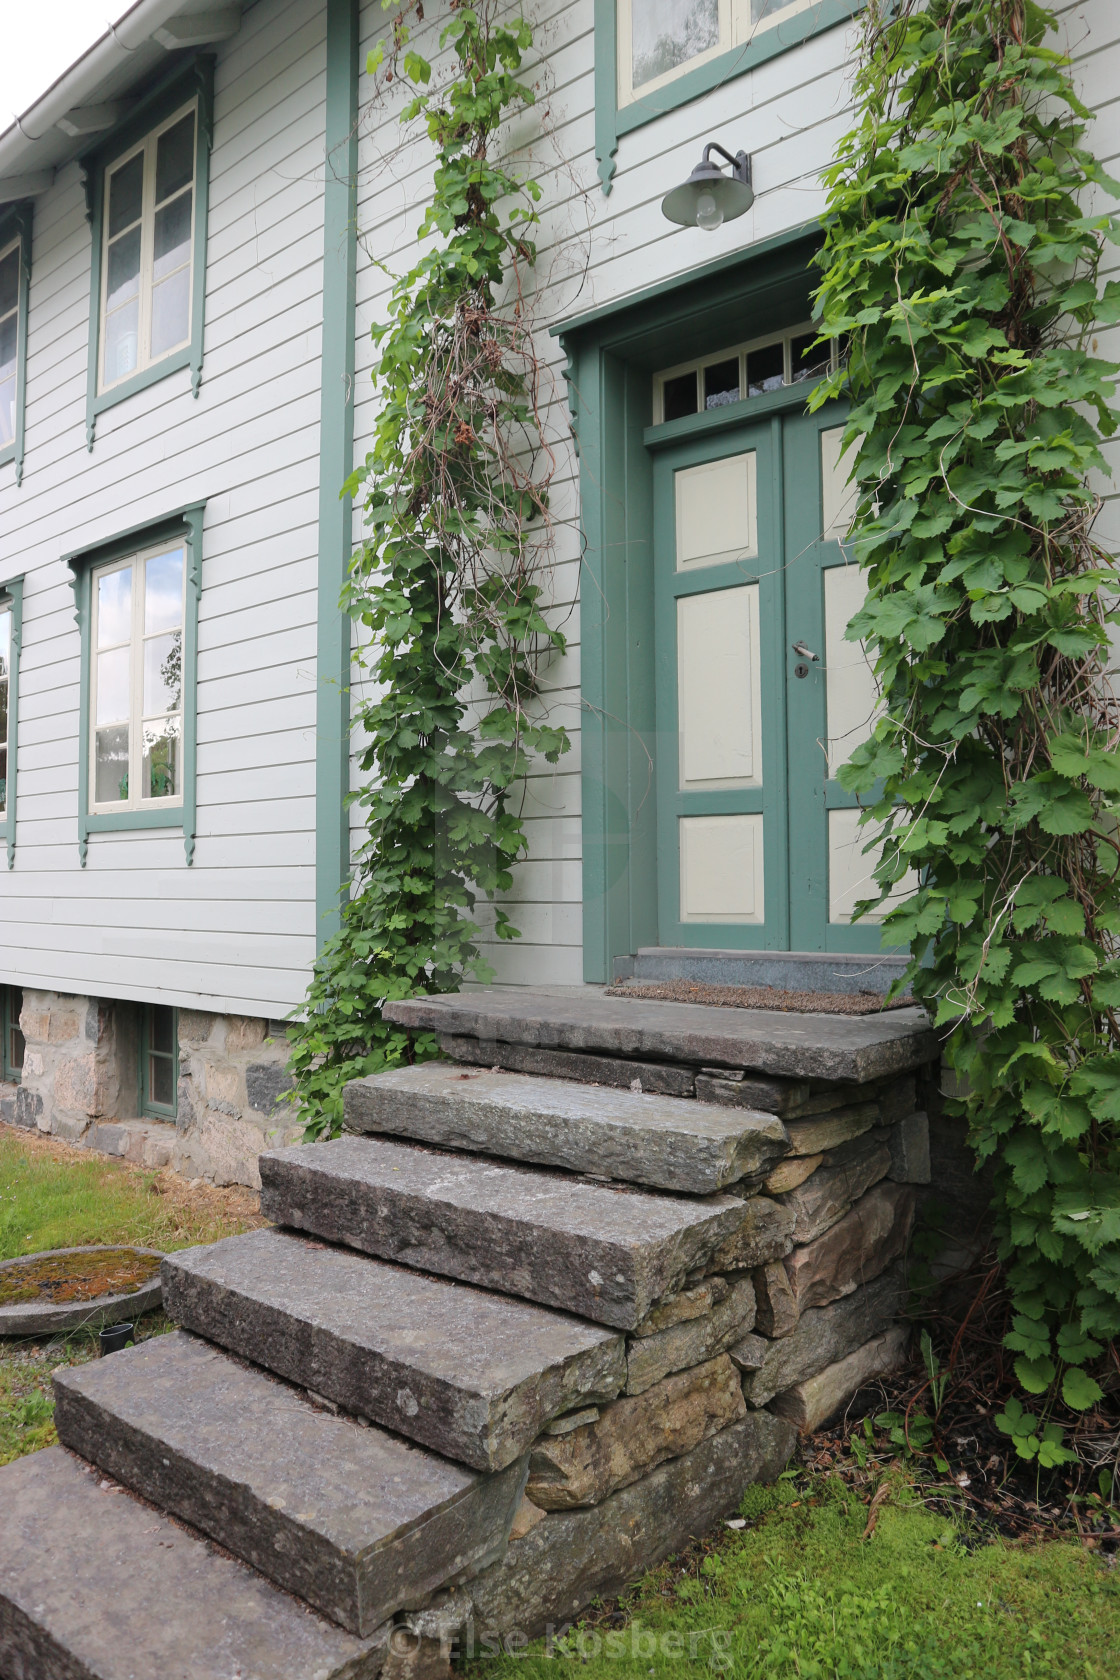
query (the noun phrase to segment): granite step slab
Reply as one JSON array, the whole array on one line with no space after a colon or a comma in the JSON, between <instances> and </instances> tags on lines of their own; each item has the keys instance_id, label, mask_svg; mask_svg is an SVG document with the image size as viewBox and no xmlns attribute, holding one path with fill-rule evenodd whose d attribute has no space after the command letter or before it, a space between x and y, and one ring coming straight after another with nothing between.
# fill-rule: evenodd
<instances>
[{"instance_id":1,"label":"granite step slab","mask_svg":"<svg viewBox=\"0 0 1120 1680\"><path fill-rule=\"evenodd\" d=\"M250 1680L375 1680L387 1652L388 1627L362 1639L322 1618L256 1573L132 1496L59 1447L49 1447L0 1469L0 1672L9 1680Z\"/></svg>"},{"instance_id":2,"label":"granite step slab","mask_svg":"<svg viewBox=\"0 0 1120 1680\"><path fill-rule=\"evenodd\" d=\"M691 1100L505 1072L468 1073L453 1064L434 1062L373 1075L347 1084L344 1096L345 1125L352 1131L405 1137L447 1149L474 1152L693 1195L709 1195L737 1183L759 1181L789 1149L784 1125L774 1115L721 1108Z\"/></svg>"},{"instance_id":3,"label":"granite step slab","mask_svg":"<svg viewBox=\"0 0 1120 1680\"><path fill-rule=\"evenodd\" d=\"M270 1227L177 1253L164 1260L164 1307L179 1324L300 1386L472 1468L497 1472L521 1457L549 1419L582 1404L614 1397L625 1380L624 1340L618 1333L533 1304L427 1275Z\"/></svg>"},{"instance_id":4,"label":"granite step slab","mask_svg":"<svg viewBox=\"0 0 1120 1680\"><path fill-rule=\"evenodd\" d=\"M916 1007L859 1017L757 1010L606 996L599 987L488 988L395 1001L383 1006L386 1019L415 1030L692 1065L746 1069L788 1078L861 1082L907 1071L938 1057L939 1043L924 1009Z\"/></svg>"},{"instance_id":5,"label":"granite step slab","mask_svg":"<svg viewBox=\"0 0 1120 1680\"><path fill-rule=\"evenodd\" d=\"M59 1441L168 1513L189 1523L354 1634L370 1635L396 1612L471 1569L483 1567L502 1555L523 1482L524 1460L493 1476L481 1476L386 1432L315 1405L303 1393L191 1336L178 1332L150 1339L111 1358L60 1370L54 1378Z\"/></svg>"},{"instance_id":6,"label":"granite step slab","mask_svg":"<svg viewBox=\"0 0 1120 1680\"><path fill-rule=\"evenodd\" d=\"M691 1098L695 1093L696 1070L690 1066L634 1061L619 1057L544 1049L536 1046L446 1034L439 1039L441 1052L452 1060L485 1067L629 1089L637 1087L648 1093Z\"/></svg>"},{"instance_id":7,"label":"granite step slab","mask_svg":"<svg viewBox=\"0 0 1120 1680\"><path fill-rule=\"evenodd\" d=\"M597 1322L632 1330L663 1296L678 1291L687 1275L702 1268L740 1226L748 1210L743 1200L723 1194L703 1201L660 1195L474 1157L437 1152L383 1137L351 1137L270 1151L260 1156L262 1214L273 1221L382 1258L565 1309Z\"/></svg>"}]
</instances>

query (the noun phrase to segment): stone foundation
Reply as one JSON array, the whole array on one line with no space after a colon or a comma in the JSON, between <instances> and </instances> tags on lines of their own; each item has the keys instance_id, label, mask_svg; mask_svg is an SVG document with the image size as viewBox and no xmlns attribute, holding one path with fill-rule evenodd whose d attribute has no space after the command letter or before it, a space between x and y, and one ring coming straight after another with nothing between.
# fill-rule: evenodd
<instances>
[{"instance_id":1,"label":"stone foundation","mask_svg":"<svg viewBox=\"0 0 1120 1680\"><path fill-rule=\"evenodd\" d=\"M24 988L20 1026L27 1043L21 1085L0 1087L0 1120L151 1167L170 1166L187 1177L260 1188L257 1158L264 1149L299 1140L300 1129L279 1099L291 1083L284 1071L288 1053L282 1023L258 1018L178 1010L178 1114L173 1123L140 1115L140 1005Z\"/></svg>"}]
</instances>

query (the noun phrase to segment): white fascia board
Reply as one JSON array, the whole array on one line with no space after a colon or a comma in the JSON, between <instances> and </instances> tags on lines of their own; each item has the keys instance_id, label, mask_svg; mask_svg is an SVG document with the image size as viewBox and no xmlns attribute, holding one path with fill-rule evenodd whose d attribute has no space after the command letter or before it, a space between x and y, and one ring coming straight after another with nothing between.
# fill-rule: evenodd
<instances>
[{"instance_id":1,"label":"white fascia board","mask_svg":"<svg viewBox=\"0 0 1120 1680\"><path fill-rule=\"evenodd\" d=\"M146 54L154 53L153 68L163 59L164 49L155 45L155 33L175 18L189 14L190 0L136 0L124 16L83 55L0 136L0 179L31 173L45 165L56 165L65 156L73 156L79 145L56 126L73 110L105 101L107 88L115 89L107 97L119 97L121 78L139 72Z\"/></svg>"}]
</instances>

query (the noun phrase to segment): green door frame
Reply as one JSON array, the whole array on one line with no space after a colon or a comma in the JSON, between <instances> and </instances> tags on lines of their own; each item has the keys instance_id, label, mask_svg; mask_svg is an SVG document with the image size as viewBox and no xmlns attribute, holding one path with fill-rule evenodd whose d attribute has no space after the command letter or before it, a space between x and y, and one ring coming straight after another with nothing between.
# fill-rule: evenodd
<instances>
[{"instance_id":1,"label":"green door frame","mask_svg":"<svg viewBox=\"0 0 1120 1680\"><path fill-rule=\"evenodd\" d=\"M656 450L804 406L804 385L656 427L652 426L653 372L745 339L777 332L808 318L814 278L810 260L821 241L818 227L804 226L638 295L620 306L591 312L552 329L565 348L573 426L580 455L583 552L580 578L584 976L594 983L611 979L614 958L658 942L656 802L656 731L653 548L654 511L653 464Z\"/></svg>"}]
</instances>

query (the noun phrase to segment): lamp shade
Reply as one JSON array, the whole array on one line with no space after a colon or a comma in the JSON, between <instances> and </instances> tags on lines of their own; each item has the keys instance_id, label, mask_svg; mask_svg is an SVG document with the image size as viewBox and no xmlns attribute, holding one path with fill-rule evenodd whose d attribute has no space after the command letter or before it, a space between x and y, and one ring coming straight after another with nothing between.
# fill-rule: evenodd
<instances>
[{"instance_id":1,"label":"lamp shade","mask_svg":"<svg viewBox=\"0 0 1120 1680\"><path fill-rule=\"evenodd\" d=\"M734 158L725 153L733 167L733 174L726 174L709 156L715 145L705 146L704 155L685 182L670 191L662 201L662 210L667 219L684 226L699 226L712 232L725 222L739 217L751 208L754 198L747 155L741 152Z\"/></svg>"}]
</instances>

